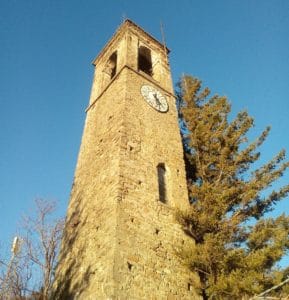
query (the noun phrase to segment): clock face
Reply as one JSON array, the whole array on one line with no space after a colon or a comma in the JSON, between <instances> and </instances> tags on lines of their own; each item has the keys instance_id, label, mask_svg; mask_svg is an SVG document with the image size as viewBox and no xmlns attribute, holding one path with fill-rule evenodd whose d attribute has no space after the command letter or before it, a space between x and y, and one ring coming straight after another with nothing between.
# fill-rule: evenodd
<instances>
[{"instance_id":1,"label":"clock face","mask_svg":"<svg viewBox=\"0 0 289 300\"><path fill-rule=\"evenodd\" d=\"M148 85L143 85L141 88L141 93L148 104L154 108L155 109L161 112L167 112L168 110L168 104L165 96L159 91L153 87Z\"/></svg>"}]
</instances>

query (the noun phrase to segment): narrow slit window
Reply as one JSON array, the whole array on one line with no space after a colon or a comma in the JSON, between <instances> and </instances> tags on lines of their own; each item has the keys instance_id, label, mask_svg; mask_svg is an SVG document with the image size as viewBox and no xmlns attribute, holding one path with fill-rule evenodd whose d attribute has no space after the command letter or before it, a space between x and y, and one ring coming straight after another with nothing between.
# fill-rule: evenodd
<instances>
[{"instance_id":1,"label":"narrow slit window","mask_svg":"<svg viewBox=\"0 0 289 300\"><path fill-rule=\"evenodd\" d=\"M162 163L160 163L157 167L158 182L159 192L159 201L166 203L167 201L167 196L166 179L166 169L164 164Z\"/></svg>"},{"instance_id":2,"label":"narrow slit window","mask_svg":"<svg viewBox=\"0 0 289 300\"><path fill-rule=\"evenodd\" d=\"M151 76L153 75L152 68L151 50L143 46L140 46L138 52L138 69L142 71Z\"/></svg>"}]
</instances>

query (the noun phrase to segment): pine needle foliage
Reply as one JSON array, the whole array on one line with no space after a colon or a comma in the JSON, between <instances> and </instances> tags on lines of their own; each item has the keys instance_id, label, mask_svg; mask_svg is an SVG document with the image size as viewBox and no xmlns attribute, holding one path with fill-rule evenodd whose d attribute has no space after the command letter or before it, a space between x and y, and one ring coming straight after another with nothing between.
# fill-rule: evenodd
<instances>
[{"instance_id":1,"label":"pine needle foliage","mask_svg":"<svg viewBox=\"0 0 289 300\"><path fill-rule=\"evenodd\" d=\"M256 168L257 162L260 156L259 147L263 144L271 128L267 127L255 141L248 142L246 135L253 126L253 118L245 111L240 112L232 122L227 121L232 107L226 97L215 95L210 97L210 90L206 88L202 89L200 80L189 76L183 76L179 84L177 96L184 148L188 190L190 206L187 212L178 212L178 219L182 225L184 230L195 242L195 249L182 255L188 259L188 264L192 271L199 275L199 289L203 299L237 299L258 294L282 280L282 272L276 268L276 264L287 252L289 245L289 217L284 214L274 219L264 215L273 209L276 203L287 196L289 192L289 184L277 190L273 190L272 184L281 177L289 166L289 162L285 158L285 151L282 150L266 164Z\"/></svg>"}]
</instances>

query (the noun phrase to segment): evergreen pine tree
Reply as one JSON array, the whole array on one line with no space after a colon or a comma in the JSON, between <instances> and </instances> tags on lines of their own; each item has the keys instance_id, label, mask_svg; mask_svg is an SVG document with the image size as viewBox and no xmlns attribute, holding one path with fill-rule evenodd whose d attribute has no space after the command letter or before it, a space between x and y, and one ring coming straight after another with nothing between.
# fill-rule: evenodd
<instances>
[{"instance_id":1,"label":"evergreen pine tree","mask_svg":"<svg viewBox=\"0 0 289 300\"><path fill-rule=\"evenodd\" d=\"M178 94L179 114L181 120L190 207L188 211L178 213L178 218L187 234L195 241L195 249L184 249L183 255L188 259L189 266L193 272L198 274L200 279L198 286L203 299L236 299L257 294L282 280L282 272L276 268L276 264L285 254L289 246L289 217L284 214L276 218L268 217L267 213L271 211L276 203L288 195L289 189L289 184L277 190L272 190L272 184L280 177L289 166L289 162L285 160L285 150L280 151L271 161L257 168L255 162L259 160L260 154L257 149L265 140L268 135L270 128L266 128L260 136L252 143L248 143L246 135L253 124L253 120L246 111L241 111L232 122L227 121L231 107L226 97L210 96L209 88L201 89L201 80L185 75L180 82Z\"/></svg>"}]
</instances>

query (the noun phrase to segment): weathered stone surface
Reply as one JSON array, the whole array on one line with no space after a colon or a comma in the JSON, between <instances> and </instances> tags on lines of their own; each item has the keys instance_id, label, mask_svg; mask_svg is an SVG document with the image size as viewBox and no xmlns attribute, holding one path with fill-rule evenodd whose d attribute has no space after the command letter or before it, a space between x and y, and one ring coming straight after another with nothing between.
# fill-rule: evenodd
<instances>
[{"instance_id":1,"label":"weathered stone surface","mask_svg":"<svg viewBox=\"0 0 289 300\"><path fill-rule=\"evenodd\" d=\"M188 287L191 281L190 274L179 258L178 253L181 243L190 243L175 220L174 215L174 207L185 208L188 204L183 155L170 71L162 45L130 21L126 21L120 28L95 61L96 68L81 146L79 154L67 217L65 230L56 275L53 299L175 299L198 299L194 291ZM140 92L143 83L153 86L166 96L169 106L169 112L160 113L145 102ZM138 48L141 43L151 50L153 69L153 77L137 70ZM166 171L167 203L159 202L157 167L159 163L165 164ZM117 74L111 79L103 72L109 58L117 50Z\"/></svg>"}]
</instances>

